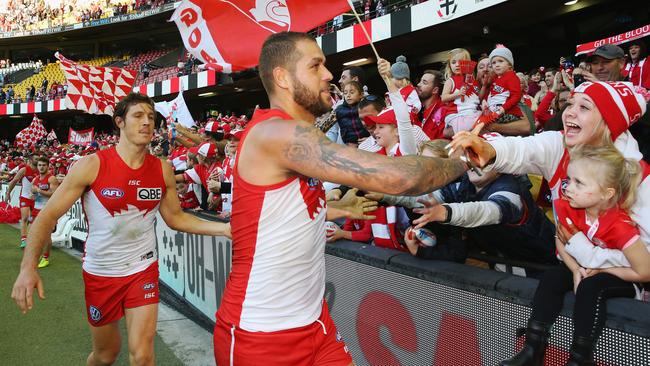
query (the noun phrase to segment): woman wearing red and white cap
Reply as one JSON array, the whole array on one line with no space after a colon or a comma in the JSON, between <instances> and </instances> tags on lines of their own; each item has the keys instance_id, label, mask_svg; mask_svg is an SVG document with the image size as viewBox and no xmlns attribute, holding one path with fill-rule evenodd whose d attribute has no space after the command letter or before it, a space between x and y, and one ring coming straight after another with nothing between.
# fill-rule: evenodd
<instances>
[{"instance_id":1,"label":"woman wearing red and white cap","mask_svg":"<svg viewBox=\"0 0 650 366\"><path fill-rule=\"evenodd\" d=\"M569 161L569 149L581 145L601 146L612 144L627 158L638 160L643 168L643 180L638 189L638 197L630 213L633 220L638 224L642 241L646 246L650 245L650 181L650 166L644 162L637 143L627 129L646 112L646 99L635 91L630 83L620 82L585 82L576 88L562 116L564 127L562 132L549 131L525 138L510 137L488 142L468 132L459 133L451 144L453 149L466 149L471 159L480 166L491 165L492 169L505 173L518 174L539 174L548 180L552 191L553 200L560 198L567 181L567 168ZM578 365L591 361L593 348L604 324L606 298L612 297L629 296L629 291L623 294L611 291L612 275L601 273L581 279L576 292L576 306L574 313L575 336L571 349L570 365ZM560 224L558 228L558 237L565 245L565 249L586 268L629 267L628 250L640 250L642 255L648 255L647 251L631 246L623 251L603 249L592 243L588 238L573 227L567 228ZM547 301L536 294L533 306L533 314L528 324L526 342L523 350L513 358L503 362L502 365L541 365L548 338L550 326L561 310L561 303L550 311ZM551 269L540 283L540 287L553 276ZM619 287L632 287L632 283L619 280Z\"/></svg>"}]
</instances>

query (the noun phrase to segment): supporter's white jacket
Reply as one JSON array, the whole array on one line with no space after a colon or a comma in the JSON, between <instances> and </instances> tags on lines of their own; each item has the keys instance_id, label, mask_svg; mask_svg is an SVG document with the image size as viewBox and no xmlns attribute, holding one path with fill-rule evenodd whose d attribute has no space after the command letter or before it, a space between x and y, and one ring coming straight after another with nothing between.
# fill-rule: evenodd
<instances>
[{"instance_id":1,"label":"supporter's white jacket","mask_svg":"<svg viewBox=\"0 0 650 366\"><path fill-rule=\"evenodd\" d=\"M507 137L488 142L496 149L496 158L494 163L490 168L495 169L500 172L514 174L540 174L550 182L557 170L565 150L562 132L550 131L527 137ZM567 244L566 249L580 264L587 268L626 267L630 266L622 251L601 248L592 244L583 233L578 233L571 238ZM641 183L638 189L637 199L631 211L631 217L639 226L642 240L648 248L650 244L650 176ZM627 130L615 142L615 146L625 157L639 160L643 157L639 151L638 144ZM557 199L559 195L560 182L551 187L552 199Z\"/></svg>"}]
</instances>

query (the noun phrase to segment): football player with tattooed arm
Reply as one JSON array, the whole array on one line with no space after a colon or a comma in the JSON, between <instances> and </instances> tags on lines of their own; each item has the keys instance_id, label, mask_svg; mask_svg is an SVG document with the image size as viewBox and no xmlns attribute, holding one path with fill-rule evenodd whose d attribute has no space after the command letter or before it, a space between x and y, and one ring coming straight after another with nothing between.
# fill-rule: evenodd
<instances>
[{"instance_id":1,"label":"football player with tattooed arm","mask_svg":"<svg viewBox=\"0 0 650 366\"><path fill-rule=\"evenodd\" d=\"M454 180L467 170L468 166L459 159L442 159L414 156L392 158L333 143L314 125L315 119L331 109L330 86L332 75L325 65L325 57L313 38L303 33L284 32L271 35L264 43L259 60L260 77L269 98L271 109L257 109L240 141L233 171L233 201L231 223L233 238L232 270L217 314L214 335L216 365L351 365L353 361L330 316L323 298L325 286L325 222L327 205L321 181L339 183L363 190L406 195L416 195L431 191Z\"/></svg>"}]
</instances>

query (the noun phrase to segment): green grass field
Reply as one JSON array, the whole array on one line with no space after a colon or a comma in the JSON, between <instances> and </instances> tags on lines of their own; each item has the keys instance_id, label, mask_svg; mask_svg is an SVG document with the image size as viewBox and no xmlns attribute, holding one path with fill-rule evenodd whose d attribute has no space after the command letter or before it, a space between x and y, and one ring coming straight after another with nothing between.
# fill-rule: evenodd
<instances>
[{"instance_id":1,"label":"green grass field","mask_svg":"<svg viewBox=\"0 0 650 366\"><path fill-rule=\"evenodd\" d=\"M50 266L39 271L44 281L46 300L42 301L37 299L34 308L26 315L21 314L10 296L12 287L19 270L19 265L22 258L22 251L18 248L20 231L6 224L0 224L0 365L7 366L62 366L85 365L87 357L91 349L91 340L84 309L83 286L80 260L54 248ZM182 363L162 341L157 335L155 343L157 365L182 365ZM128 352L124 328L124 320L122 320L122 350L119 358L115 365L128 365Z\"/></svg>"}]
</instances>

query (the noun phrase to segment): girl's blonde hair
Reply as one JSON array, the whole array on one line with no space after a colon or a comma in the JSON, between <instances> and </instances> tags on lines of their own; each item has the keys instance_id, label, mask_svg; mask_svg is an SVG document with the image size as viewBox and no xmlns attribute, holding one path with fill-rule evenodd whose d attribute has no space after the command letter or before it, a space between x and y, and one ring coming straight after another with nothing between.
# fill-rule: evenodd
<instances>
[{"instance_id":1,"label":"girl's blonde hair","mask_svg":"<svg viewBox=\"0 0 650 366\"><path fill-rule=\"evenodd\" d=\"M585 161L597 165L597 180L603 189L613 188L615 193L611 200L611 208L617 205L624 210L629 210L636 200L637 194L637 189L642 180L642 169L638 161L631 159L626 159L611 143L603 146L594 146L584 145L576 147L570 150L570 162L575 163L581 161Z\"/></svg>"},{"instance_id":2,"label":"girl's blonde hair","mask_svg":"<svg viewBox=\"0 0 650 366\"><path fill-rule=\"evenodd\" d=\"M453 74L452 70L451 69L451 61L456 55L461 54L463 60L471 60L470 52L465 49L461 48L456 48L448 52L448 56L446 65L445 70L445 79L449 79Z\"/></svg>"},{"instance_id":3,"label":"girl's blonde hair","mask_svg":"<svg viewBox=\"0 0 650 366\"><path fill-rule=\"evenodd\" d=\"M418 149L418 154L421 155L425 149L431 150L434 153L436 157L443 158L447 158L449 157L446 149L444 148L449 144L449 140L441 139L437 139L433 140L427 141L421 144Z\"/></svg>"}]
</instances>

